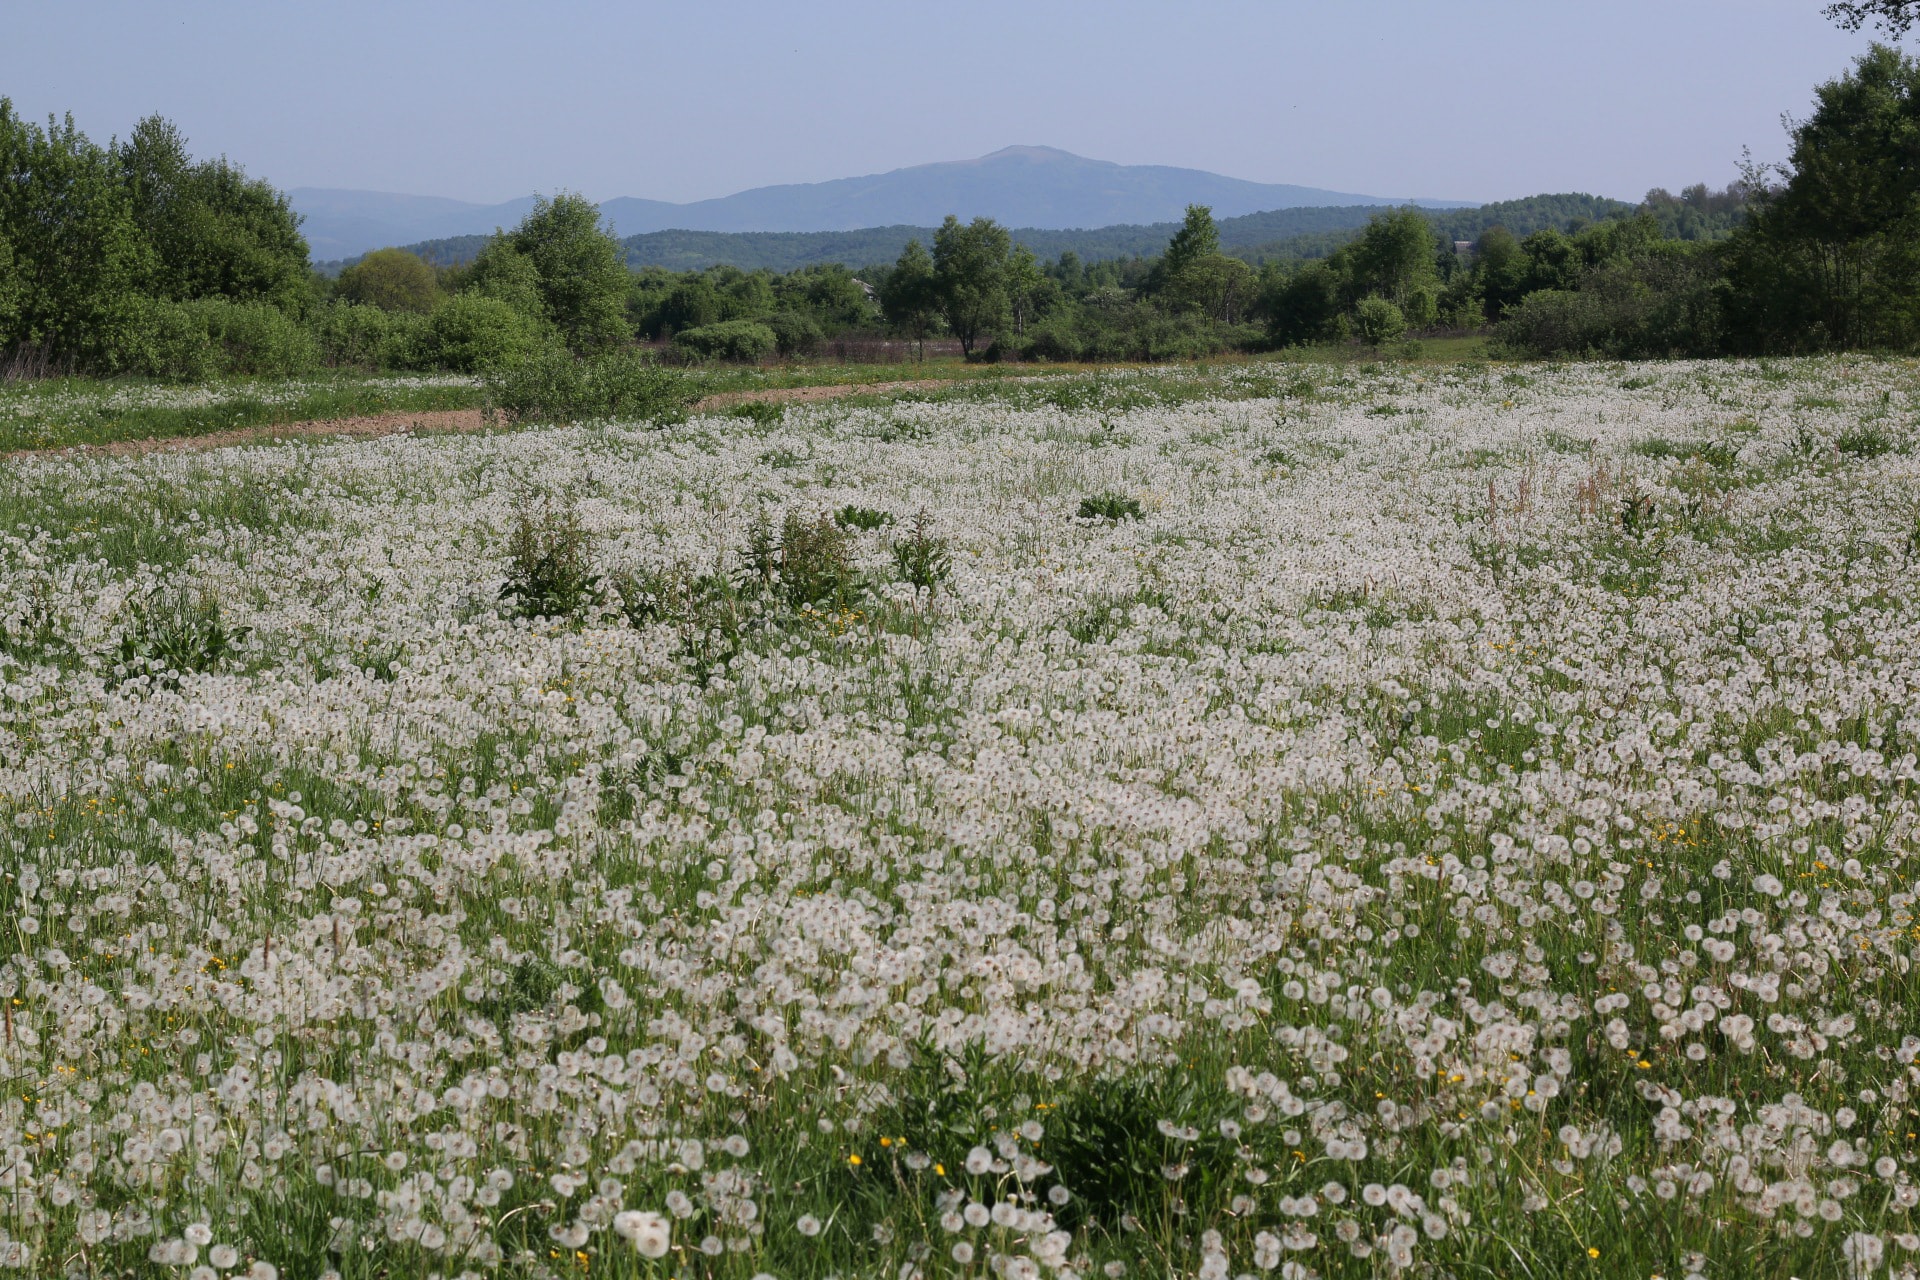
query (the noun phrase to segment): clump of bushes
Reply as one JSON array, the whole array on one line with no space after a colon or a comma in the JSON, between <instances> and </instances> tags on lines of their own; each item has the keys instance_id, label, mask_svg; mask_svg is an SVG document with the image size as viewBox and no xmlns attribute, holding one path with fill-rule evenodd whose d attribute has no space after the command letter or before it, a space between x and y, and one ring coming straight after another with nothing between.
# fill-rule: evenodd
<instances>
[{"instance_id":1,"label":"clump of bushes","mask_svg":"<svg viewBox=\"0 0 1920 1280\"><path fill-rule=\"evenodd\" d=\"M779 350L779 336L768 325L757 321L735 320L687 329L673 336L673 346L682 355L695 360L714 360L738 363L759 363Z\"/></svg>"},{"instance_id":2,"label":"clump of bushes","mask_svg":"<svg viewBox=\"0 0 1920 1280\"><path fill-rule=\"evenodd\" d=\"M548 345L529 358L487 372L482 383L488 406L513 422L608 420L668 422L683 420L687 409L702 391L699 380L662 366L638 352L624 349L580 358L559 347Z\"/></svg>"}]
</instances>

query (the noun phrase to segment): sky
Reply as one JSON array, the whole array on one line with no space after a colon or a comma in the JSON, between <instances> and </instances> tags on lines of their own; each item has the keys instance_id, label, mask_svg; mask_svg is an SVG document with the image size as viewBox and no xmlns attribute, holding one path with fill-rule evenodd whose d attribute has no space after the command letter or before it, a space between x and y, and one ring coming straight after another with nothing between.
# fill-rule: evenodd
<instances>
[{"instance_id":1,"label":"sky","mask_svg":"<svg viewBox=\"0 0 1920 1280\"><path fill-rule=\"evenodd\" d=\"M282 188L341 187L499 202L539 190L688 201L773 183L818 181L975 156L1012 144L1049 145L1101 160L1200 168L1240 178L1386 196L1480 201L1571 190L1637 200L1648 188L1735 179L1744 146L1763 162L1785 156L1782 114L1806 115L1815 85L1841 73L1869 41L1822 18L1822 0L1122 0L729 2L329 0L322 5L230 0L66 0L50 5L1 0L0 92L27 116L71 112L81 129L102 142L156 111L181 126L195 155L223 154Z\"/></svg>"}]
</instances>

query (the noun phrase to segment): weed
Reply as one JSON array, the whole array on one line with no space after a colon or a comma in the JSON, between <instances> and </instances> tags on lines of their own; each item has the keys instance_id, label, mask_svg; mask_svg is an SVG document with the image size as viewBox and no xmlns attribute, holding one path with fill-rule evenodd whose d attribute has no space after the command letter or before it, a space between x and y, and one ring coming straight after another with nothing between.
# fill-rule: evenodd
<instances>
[{"instance_id":1,"label":"weed","mask_svg":"<svg viewBox=\"0 0 1920 1280\"><path fill-rule=\"evenodd\" d=\"M524 619L571 617L583 611L596 598L590 562L591 539L573 508L543 503L537 511L521 511L508 544L509 570L499 598L510 603L512 615Z\"/></svg>"},{"instance_id":2,"label":"weed","mask_svg":"<svg viewBox=\"0 0 1920 1280\"><path fill-rule=\"evenodd\" d=\"M1894 450L1895 444L1892 438L1877 426L1862 424L1843 431L1835 440L1835 448L1840 454L1867 460L1878 458Z\"/></svg>"},{"instance_id":3,"label":"weed","mask_svg":"<svg viewBox=\"0 0 1920 1280\"><path fill-rule=\"evenodd\" d=\"M212 595L163 590L150 593L132 603L130 622L119 643L117 658L125 674L132 675L145 671L159 674L167 687L176 685L180 674L212 672L236 654L251 628L227 626L219 603Z\"/></svg>"},{"instance_id":4,"label":"weed","mask_svg":"<svg viewBox=\"0 0 1920 1280\"><path fill-rule=\"evenodd\" d=\"M826 514L811 520L791 511L786 514L777 535L764 515L750 533L744 556L747 583L770 593L792 607L821 604L844 608L865 592L865 580L852 562L852 542L848 531Z\"/></svg>"},{"instance_id":5,"label":"weed","mask_svg":"<svg viewBox=\"0 0 1920 1280\"><path fill-rule=\"evenodd\" d=\"M728 417L749 421L761 427L770 427L782 423L785 413L785 406L776 402L761 400L754 400L737 403L728 407L724 413Z\"/></svg>"},{"instance_id":6,"label":"weed","mask_svg":"<svg viewBox=\"0 0 1920 1280\"><path fill-rule=\"evenodd\" d=\"M931 591L949 576L951 569L951 558L946 539L932 532L930 516L923 510L917 514L907 535L893 543L893 553L896 569L901 579L920 589Z\"/></svg>"},{"instance_id":7,"label":"weed","mask_svg":"<svg viewBox=\"0 0 1920 1280\"><path fill-rule=\"evenodd\" d=\"M890 512L848 504L834 513L834 522L843 529L853 529L870 532L896 523Z\"/></svg>"},{"instance_id":8,"label":"weed","mask_svg":"<svg viewBox=\"0 0 1920 1280\"><path fill-rule=\"evenodd\" d=\"M1079 519L1117 521L1124 519L1139 519L1143 516L1140 504L1136 499L1112 492L1107 492L1083 498L1080 503L1077 514Z\"/></svg>"}]
</instances>

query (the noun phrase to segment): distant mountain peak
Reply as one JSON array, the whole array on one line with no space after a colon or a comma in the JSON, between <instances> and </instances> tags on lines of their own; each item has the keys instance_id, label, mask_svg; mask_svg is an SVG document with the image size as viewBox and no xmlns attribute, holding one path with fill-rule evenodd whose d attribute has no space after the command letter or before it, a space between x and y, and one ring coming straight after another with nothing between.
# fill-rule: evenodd
<instances>
[{"instance_id":1,"label":"distant mountain peak","mask_svg":"<svg viewBox=\"0 0 1920 1280\"><path fill-rule=\"evenodd\" d=\"M1113 164L1044 145L1016 144L970 160L934 162L861 177L763 187L685 205L630 197L601 202L602 213L624 236L664 230L744 232L817 232L899 225L937 226L948 213L966 220L987 215L1008 226L1060 229L1152 224L1179 220L1188 204L1208 204L1220 218L1291 208L1402 204L1408 200L1242 180L1191 168ZM498 205L475 205L440 198L302 188L289 193L317 259L342 258L380 247L491 231L517 222L532 202L529 198ZM1437 207L1457 207L1459 202L1411 201Z\"/></svg>"}]
</instances>

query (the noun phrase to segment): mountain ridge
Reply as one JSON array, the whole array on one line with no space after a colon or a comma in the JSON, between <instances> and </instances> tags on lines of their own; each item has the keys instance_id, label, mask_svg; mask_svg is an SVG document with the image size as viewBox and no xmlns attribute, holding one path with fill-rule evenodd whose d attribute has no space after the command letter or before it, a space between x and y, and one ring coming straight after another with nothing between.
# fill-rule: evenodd
<instances>
[{"instance_id":1,"label":"mountain ridge","mask_svg":"<svg viewBox=\"0 0 1920 1280\"><path fill-rule=\"evenodd\" d=\"M1430 208L1471 207L1471 202L1364 195L1289 184L1260 183L1176 166L1116 164L1044 146L1016 145L970 159L933 162L870 175L751 188L722 197L683 203L622 196L599 202L603 217L623 236L666 231L711 232L846 232L875 227L936 224L949 213L1044 230L1082 230L1177 221L1187 204L1208 204L1219 218L1304 207L1418 205ZM534 203L532 195L492 205L436 197L335 188L297 188L288 192L316 259L342 259L380 247L481 234L516 223Z\"/></svg>"}]
</instances>

